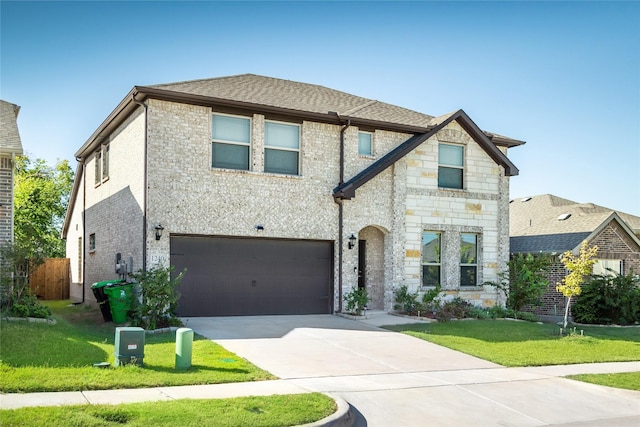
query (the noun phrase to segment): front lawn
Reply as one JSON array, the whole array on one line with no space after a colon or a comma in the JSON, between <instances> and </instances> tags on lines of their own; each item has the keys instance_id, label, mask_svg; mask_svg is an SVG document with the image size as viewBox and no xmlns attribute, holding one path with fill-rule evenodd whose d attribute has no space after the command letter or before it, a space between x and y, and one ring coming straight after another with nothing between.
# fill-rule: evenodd
<instances>
[{"instance_id":1,"label":"front lawn","mask_svg":"<svg viewBox=\"0 0 640 427\"><path fill-rule=\"evenodd\" d=\"M472 320L403 325L386 326L387 329L400 332L490 361L505 366L535 366L603 362L640 361L640 328L634 327L625 328L613 327L578 327L576 336L560 336L559 327L555 325L503 320ZM579 335L582 328L584 335Z\"/></svg>"},{"instance_id":2,"label":"front lawn","mask_svg":"<svg viewBox=\"0 0 640 427\"><path fill-rule=\"evenodd\" d=\"M121 405L87 405L25 408L0 411L0 426L60 427L85 426L143 426L170 427L179 426L190 427L210 426L223 427L252 426L291 426L314 422L332 414L336 411L335 402L329 397L319 393L257 397L243 397L230 399L202 400L187 399L170 401L140 403Z\"/></svg>"},{"instance_id":3,"label":"front lawn","mask_svg":"<svg viewBox=\"0 0 640 427\"><path fill-rule=\"evenodd\" d=\"M640 372L631 372L627 373L605 374L585 374L568 376L567 378L590 383L612 387L633 390L640 391Z\"/></svg>"},{"instance_id":4,"label":"front lawn","mask_svg":"<svg viewBox=\"0 0 640 427\"><path fill-rule=\"evenodd\" d=\"M50 306L57 324L53 325L2 320L0 324L0 392L34 392L111 389L238 382L274 379L272 375L260 369L213 342L198 335L194 335L192 368L185 371L175 371L175 331L145 336L144 367L96 368L92 364L102 362L113 362L115 327L114 323L105 323L98 309L88 305L69 306L68 301L46 302Z\"/></svg>"}]
</instances>

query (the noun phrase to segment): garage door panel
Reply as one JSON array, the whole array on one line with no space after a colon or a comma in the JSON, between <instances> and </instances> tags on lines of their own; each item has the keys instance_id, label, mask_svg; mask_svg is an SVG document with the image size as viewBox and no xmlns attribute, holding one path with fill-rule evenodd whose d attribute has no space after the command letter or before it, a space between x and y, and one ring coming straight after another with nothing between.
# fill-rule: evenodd
<instances>
[{"instance_id":1,"label":"garage door panel","mask_svg":"<svg viewBox=\"0 0 640 427\"><path fill-rule=\"evenodd\" d=\"M265 239L251 239L171 236L171 263L176 266L176 271L187 269L180 290L182 295L178 305L178 314L182 316L209 316L331 313L333 257L332 242Z\"/></svg>"}]
</instances>

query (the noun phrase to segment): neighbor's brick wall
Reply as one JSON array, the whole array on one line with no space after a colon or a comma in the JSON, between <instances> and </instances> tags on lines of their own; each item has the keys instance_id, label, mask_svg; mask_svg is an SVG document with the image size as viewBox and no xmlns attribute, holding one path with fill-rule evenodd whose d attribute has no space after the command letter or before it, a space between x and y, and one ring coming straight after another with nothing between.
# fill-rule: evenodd
<instances>
[{"instance_id":1,"label":"neighbor's brick wall","mask_svg":"<svg viewBox=\"0 0 640 427\"><path fill-rule=\"evenodd\" d=\"M628 236L617 222L612 221L589 242L589 246L598 245L597 259L611 259L623 261L623 269L622 274L629 274L632 268L634 272L640 272L640 247L631 239ZM557 284L565 277L568 272L560 261L556 257L548 277L549 285L547 290L541 299L542 305L538 307L528 306L525 310L539 315L552 316L563 316L566 305L566 298L559 292L556 289ZM577 299L574 296L572 303Z\"/></svg>"},{"instance_id":2,"label":"neighbor's brick wall","mask_svg":"<svg viewBox=\"0 0 640 427\"><path fill-rule=\"evenodd\" d=\"M144 192L144 145L145 117L143 108L139 107L128 119L104 141L110 143L109 164L109 178L98 185L95 184L95 156L91 157L87 163L85 174L86 183L85 226L86 231L84 245L86 258L85 287L85 295L88 300L95 300L90 287L94 282L117 279L119 275L115 273L115 253L120 253L127 262L131 256L133 263L133 271L141 270L143 255L142 251ZM69 242L67 255L71 260L71 266L77 265L77 255L73 249L73 242ZM89 251L89 236L94 233L96 237L96 251ZM73 228L80 223L80 219L76 215L69 226Z\"/></svg>"},{"instance_id":3,"label":"neighbor's brick wall","mask_svg":"<svg viewBox=\"0 0 640 427\"><path fill-rule=\"evenodd\" d=\"M9 243L13 241L13 180L14 168L12 158L3 156L0 159L0 245L4 243Z\"/></svg>"}]
</instances>

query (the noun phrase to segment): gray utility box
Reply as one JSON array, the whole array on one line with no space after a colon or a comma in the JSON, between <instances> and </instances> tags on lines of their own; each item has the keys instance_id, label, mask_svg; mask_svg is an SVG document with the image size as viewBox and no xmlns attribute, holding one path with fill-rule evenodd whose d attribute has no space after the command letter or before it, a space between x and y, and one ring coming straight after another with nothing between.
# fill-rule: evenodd
<instances>
[{"instance_id":1,"label":"gray utility box","mask_svg":"<svg viewBox=\"0 0 640 427\"><path fill-rule=\"evenodd\" d=\"M115 355L114 366L118 366L132 364L139 366L143 366L145 338L145 332L143 328L137 327L117 327L115 333Z\"/></svg>"}]
</instances>

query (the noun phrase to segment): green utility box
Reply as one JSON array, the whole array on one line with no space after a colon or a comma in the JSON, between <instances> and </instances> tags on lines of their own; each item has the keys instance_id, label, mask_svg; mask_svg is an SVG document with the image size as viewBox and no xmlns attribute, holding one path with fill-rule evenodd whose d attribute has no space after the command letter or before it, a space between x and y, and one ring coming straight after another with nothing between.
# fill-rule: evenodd
<instances>
[{"instance_id":1,"label":"green utility box","mask_svg":"<svg viewBox=\"0 0 640 427\"><path fill-rule=\"evenodd\" d=\"M145 332L143 328L137 327L117 327L115 333L115 355L114 366L118 366L132 364L139 366L143 366L145 338Z\"/></svg>"},{"instance_id":2,"label":"green utility box","mask_svg":"<svg viewBox=\"0 0 640 427\"><path fill-rule=\"evenodd\" d=\"M176 332L176 344L175 365L176 369L187 369L191 368L192 360L192 345L194 333L192 329L188 328L179 328Z\"/></svg>"},{"instance_id":3,"label":"green utility box","mask_svg":"<svg viewBox=\"0 0 640 427\"><path fill-rule=\"evenodd\" d=\"M132 308L133 294L133 289L134 283L112 283L112 284L104 287L104 292L108 298L112 318L114 323L119 324L126 322L128 313Z\"/></svg>"}]
</instances>

